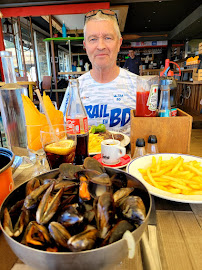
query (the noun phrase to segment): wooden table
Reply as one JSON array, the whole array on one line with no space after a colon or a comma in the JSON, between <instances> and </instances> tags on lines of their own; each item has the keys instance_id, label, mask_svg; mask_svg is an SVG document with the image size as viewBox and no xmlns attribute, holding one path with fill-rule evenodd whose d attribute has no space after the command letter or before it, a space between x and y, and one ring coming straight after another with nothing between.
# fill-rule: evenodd
<instances>
[{"instance_id":1,"label":"wooden table","mask_svg":"<svg viewBox=\"0 0 202 270\"><path fill-rule=\"evenodd\" d=\"M37 84L37 82L31 81L18 81L17 84L21 85L25 86L23 85L28 85L29 87L29 96L32 101L33 101L33 86L36 86ZM5 84L5 82L0 82L0 86L6 85Z\"/></svg>"},{"instance_id":2,"label":"wooden table","mask_svg":"<svg viewBox=\"0 0 202 270\"><path fill-rule=\"evenodd\" d=\"M163 270L202 270L202 204L188 204L172 202L155 197L157 220L157 237L162 267ZM23 264L18 259L13 253L0 233L0 254L1 270L31 270L31 268ZM136 247L136 251L135 258L131 260L126 259L119 265L113 267L110 265L109 270L145 270L142 260L142 255L139 243ZM191 150L191 154L197 155L202 157L202 130L192 130ZM31 177L34 171L36 173L39 167L35 166L23 171L17 170L14 175L15 177L15 186L17 186Z\"/></svg>"}]
</instances>

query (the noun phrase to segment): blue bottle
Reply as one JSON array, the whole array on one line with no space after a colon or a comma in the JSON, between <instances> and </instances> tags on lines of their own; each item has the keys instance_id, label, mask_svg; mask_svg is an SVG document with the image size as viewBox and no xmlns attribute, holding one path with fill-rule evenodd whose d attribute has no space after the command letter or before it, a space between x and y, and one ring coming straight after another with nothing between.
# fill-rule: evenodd
<instances>
[{"instance_id":1,"label":"blue bottle","mask_svg":"<svg viewBox=\"0 0 202 270\"><path fill-rule=\"evenodd\" d=\"M67 37L66 28L64 21L63 20L62 31L62 36L63 38Z\"/></svg>"},{"instance_id":2,"label":"blue bottle","mask_svg":"<svg viewBox=\"0 0 202 270\"><path fill-rule=\"evenodd\" d=\"M166 79L165 80L161 80L161 92L159 106L158 112L158 116L163 117L170 117L171 115L170 95L170 80Z\"/></svg>"}]
</instances>

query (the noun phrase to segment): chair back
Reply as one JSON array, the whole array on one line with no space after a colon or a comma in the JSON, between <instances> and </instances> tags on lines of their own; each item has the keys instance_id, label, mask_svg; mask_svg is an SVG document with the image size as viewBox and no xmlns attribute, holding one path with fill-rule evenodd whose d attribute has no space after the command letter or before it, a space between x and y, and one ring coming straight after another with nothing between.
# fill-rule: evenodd
<instances>
[{"instance_id":1,"label":"chair back","mask_svg":"<svg viewBox=\"0 0 202 270\"><path fill-rule=\"evenodd\" d=\"M42 87L43 90L47 90L51 89L52 80L52 76L43 76Z\"/></svg>"}]
</instances>

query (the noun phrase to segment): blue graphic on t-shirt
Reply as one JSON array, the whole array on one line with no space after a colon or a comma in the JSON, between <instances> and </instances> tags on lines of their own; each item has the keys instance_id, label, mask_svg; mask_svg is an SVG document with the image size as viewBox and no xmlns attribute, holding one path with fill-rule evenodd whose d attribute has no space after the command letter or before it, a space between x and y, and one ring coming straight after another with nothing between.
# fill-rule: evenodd
<instances>
[{"instance_id":1,"label":"blue graphic on t-shirt","mask_svg":"<svg viewBox=\"0 0 202 270\"><path fill-rule=\"evenodd\" d=\"M85 106L88 117L92 119L95 118L105 118L109 117L109 127L113 127L118 125L119 123L121 127L127 124L130 120L130 108L123 108L125 109L117 108L113 109L109 112L107 112L107 105L102 105L96 104L98 105L89 105ZM103 123L108 123L108 119L103 119Z\"/></svg>"}]
</instances>

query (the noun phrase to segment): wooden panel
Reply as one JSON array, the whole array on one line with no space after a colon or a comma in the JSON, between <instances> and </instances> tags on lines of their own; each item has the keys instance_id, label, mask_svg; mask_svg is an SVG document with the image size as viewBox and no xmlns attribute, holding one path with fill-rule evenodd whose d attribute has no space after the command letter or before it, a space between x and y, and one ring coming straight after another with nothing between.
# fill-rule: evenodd
<instances>
[{"instance_id":1,"label":"wooden panel","mask_svg":"<svg viewBox=\"0 0 202 270\"><path fill-rule=\"evenodd\" d=\"M176 98L178 106L180 105L181 107L184 111L189 111L187 112L195 113L199 115L202 108L202 106L200 103L200 102L202 99L202 84L194 84L183 82L182 83L178 82L177 87L177 91ZM184 86L182 85L189 85L191 88L191 94L189 98L188 99L184 98L183 103L181 106L180 103L180 96L182 92Z\"/></svg>"},{"instance_id":2,"label":"wooden panel","mask_svg":"<svg viewBox=\"0 0 202 270\"><path fill-rule=\"evenodd\" d=\"M148 140L149 135L156 135L158 142L158 148L160 153L181 153L185 154L189 153L190 149L190 145L192 122L192 117L184 112L178 109L178 116L174 117L135 117L134 115L135 111L131 110L131 155L133 155L137 138L144 138L146 145Z\"/></svg>"},{"instance_id":3,"label":"wooden panel","mask_svg":"<svg viewBox=\"0 0 202 270\"><path fill-rule=\"evenodd\" d=\"M186 244L182 236L182 233L178 226L178 224L172 211L163 211L159 210L158 212L157 210L158 231L160 235L161 239L159 248L161 256L163 259L163 265L162 265L164 270L194 270L194 269L190 260L189 253L186 247Z\"/></svg>"}]
</instances>

